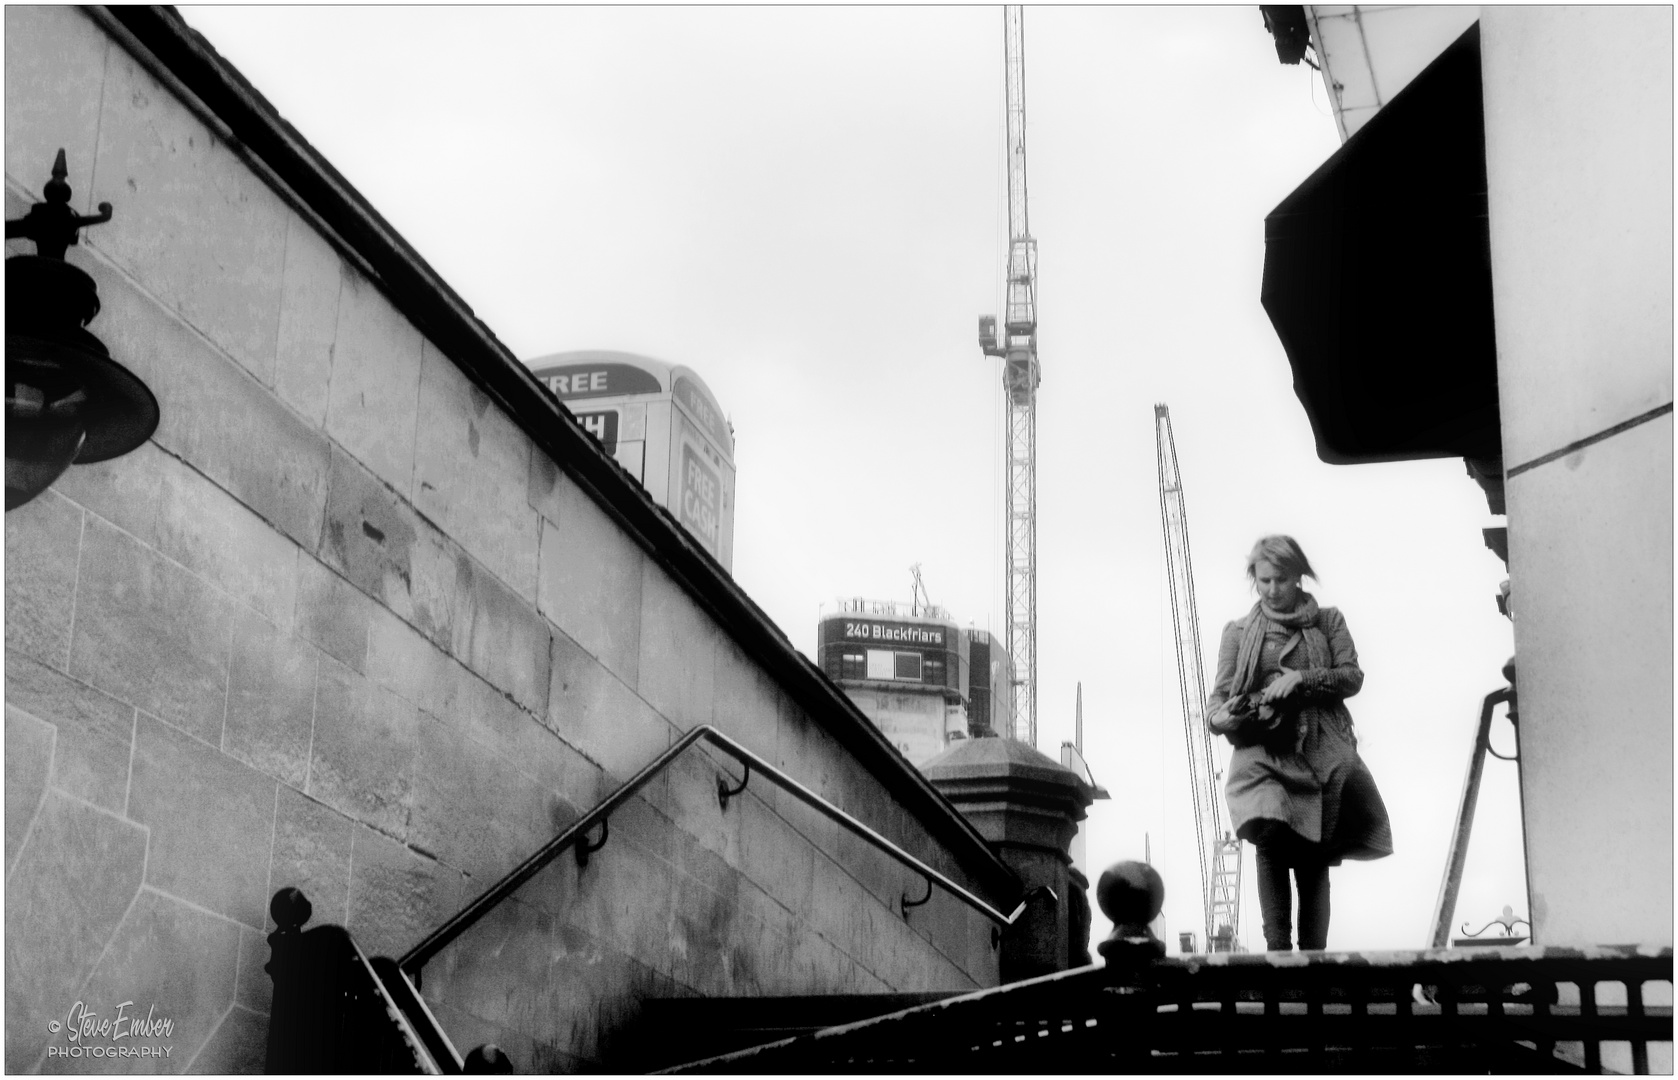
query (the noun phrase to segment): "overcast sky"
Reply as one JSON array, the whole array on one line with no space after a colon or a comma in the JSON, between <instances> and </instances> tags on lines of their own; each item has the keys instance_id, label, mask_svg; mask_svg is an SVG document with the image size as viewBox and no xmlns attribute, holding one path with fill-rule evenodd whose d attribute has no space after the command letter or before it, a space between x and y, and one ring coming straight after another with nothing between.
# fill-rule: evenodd
<instances>
[{"instance_id":1,"label":"overcast sky","mask_svg":"<svg viewBox=\"0 0 1678 1080\"><path fill-rule=\"evenodd\" d=\"M921 563L929 595L962 622L1004 633L1001 362L980 355L976 316L999 312L1006 236L1000 7L350 8L183 7L182 11L369 200L522 359L583 347L634 351L695 368L730 416L738 437L734 576L808 656L820 610L842 596L909 599L911 563ZM1255 6L1235 8L1028 8L1025 20L1030 218L1039 246L1039 748L1052 756L1073 731L1075 685L1084 683L1086 757L1113 798L1091 811L1091 872L1150 848L1167 884L1167 937L1202 924L1160 528L1152 404L1170 404L1186 495L1208 678L1222 625L1254 602L1243 573L1246 550L1264 532L1296 535L1322 576L1315 595L1344 611L1368 679L1349 707L1393 820L1395 856L1334 871L1331 949L1424 946L1482 696L1497 687L1513 634L1492 600L1505 571L1479 535L1494 520L1460 460L1342 468L1319 463L1285 357L1259 303L1264 215L1339 146L1323 88L1309 68L1281 66ZM1526 910L1514 765L1490 760L1456 923ZM1249 848L1242 938L1262 949Z\"/></svg>"}]
</instances>

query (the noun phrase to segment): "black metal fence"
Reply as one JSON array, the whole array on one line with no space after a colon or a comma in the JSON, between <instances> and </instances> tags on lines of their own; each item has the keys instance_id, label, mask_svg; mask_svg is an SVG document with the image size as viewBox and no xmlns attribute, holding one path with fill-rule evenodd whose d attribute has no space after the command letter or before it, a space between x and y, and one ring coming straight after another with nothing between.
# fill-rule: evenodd
<instances>
[{"instance_id":1,"label":"black metal fence","mask_svg":"<svg viewBox=\"0 0 1678 1080\"><path fill-rule=\"evenodd\" d=\"M278 929L269 936L271 956L266 968L274 984L266 1062L267 1073L330 1073L435 1074L462 1071L460 1060L445 1039L434 1045L441 1032L416 1026L409 1017L411 987L393 980L401 977L389 960L369 961L343 926L324 925L305 931L300 928L310 917L311 905L301 892L291 887L277 892L270 907Z\"/></svg>"},{"instance_id":2,"label":"black metal fence","mask_svg":"<svg viewBox=\"0 0 1678 1080\"><path fill-rule=\"evenodd\" d=\"M1226 954L1155 961L1131 970L1089 967L951 999L682 1067L671 1072L1200 1073L1343 1072L1413 1073L1672 1072L1672 950L1640 951L1632 948L1558 949L1501 947L1407 952Z\"/></svg>"}]
</instances>

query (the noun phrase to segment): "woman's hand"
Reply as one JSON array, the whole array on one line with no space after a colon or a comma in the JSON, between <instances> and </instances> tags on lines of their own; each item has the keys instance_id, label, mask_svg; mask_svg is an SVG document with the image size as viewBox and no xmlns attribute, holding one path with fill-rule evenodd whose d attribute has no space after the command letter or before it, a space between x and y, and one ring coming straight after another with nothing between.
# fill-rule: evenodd
<instances>
[{"instance_id":1,"label":"woman's hand","mask_svg":"<svg viewBox=\"0 0 1678 1080\"><path fill-rule=\"evenodd\" d=\"M1303 683L1303 675L1300 671L1284 669L1283 674L1273 680L1262 690L1261 701L1270 702L1290 696Z\"/></svg>"},{"instance_id":2,"label":"woman's hand","mask_svg":"<svg viewBox=\"0 0 1678 1080\"><path fill-rule=\"evenodd\" d=\"M1230 726L1231 714L1228 701L1223 701L1214 706L1208 717L1208 722L1211 727L1221 730Z\"/></svg>"}]
</instances>

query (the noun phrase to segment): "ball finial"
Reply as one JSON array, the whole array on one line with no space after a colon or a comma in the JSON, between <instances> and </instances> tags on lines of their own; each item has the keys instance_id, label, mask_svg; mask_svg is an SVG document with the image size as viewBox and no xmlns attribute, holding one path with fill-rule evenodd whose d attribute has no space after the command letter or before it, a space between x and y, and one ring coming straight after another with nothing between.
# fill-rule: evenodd
<instances>
[{"instance_id":1,"label":"ball finial","mask_svg":"<svg viewBox=\"0 0 1678 1080\"><path fill-rule=\"evenodd\" d=\"M1116 863L1101 874L1097 887L1097 897L1100 908L1114 924L1112 934L1097 947L1110 968L1125 969L1132 968L1163 956L1166 948L1153 934L1149 924L1158 916L1163 906L1165 892L1163 879L1149 863L1130 860Z\"/></svg>"},{"instance_id":2,"label":"ball finial","mask_svg":"<svg viewBox=\"0 0 1678 1080\"><path fill-rule=\"evenodd\" d=\"M1165 889L1161 875L1148 863L1127 860L1114 864L1101 874L1097 887L1097 899L1102 912L1116 924L1146 925L1156 918L1163 906Z\"/></svg>"},{"instance_id":3,"label":"ball finial","mask_svg":"<svg viewBox=\"0 0 1678 1080\"><path fill-rule=\"evenodd\" d=\"M463 1071L468 1074L511 1074L514 1070L511 1061L499 1047L492 1043L487 1043L470 1052L466 1057Z\"/></svg>"},{"instance_id":4,"label":"ball finial","mask_svg":"<svg viewBox=\"0 0 1678 1080\"><path fill-rule=\"evenodd\" d=\"M270 906L270 914L279 930L296 930L308 921L312 914L312 904L298 888L288 886L277 891L272 898Z\"/></svg>"}]
</instances>

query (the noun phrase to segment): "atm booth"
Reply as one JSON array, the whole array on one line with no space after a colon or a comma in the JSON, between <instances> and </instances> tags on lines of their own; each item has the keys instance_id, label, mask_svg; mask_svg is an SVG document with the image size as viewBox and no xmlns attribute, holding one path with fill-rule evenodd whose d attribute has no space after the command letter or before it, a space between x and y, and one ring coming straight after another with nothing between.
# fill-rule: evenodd
<instances>
[{"instance_id":1,"label":"atm booth","mask_svg":"<svg viewBox=\"0 0 1678 1080\"><path fill-rule=\"evenodd\" d=\"M533 373L604 447L727 571L732 572L735 478L733 431L705 382L692 369L625 352L586 350L553 354L528 361Z\"/></svg>"}]
</instances>

